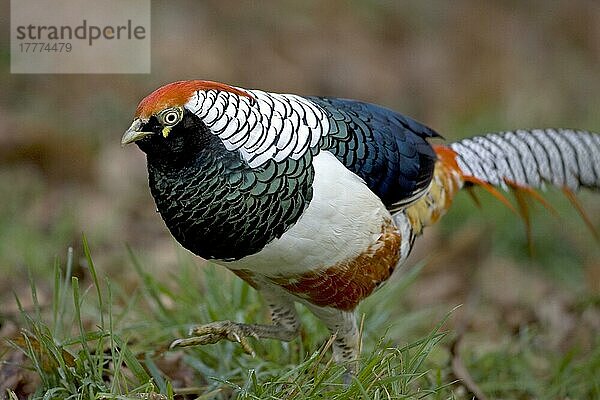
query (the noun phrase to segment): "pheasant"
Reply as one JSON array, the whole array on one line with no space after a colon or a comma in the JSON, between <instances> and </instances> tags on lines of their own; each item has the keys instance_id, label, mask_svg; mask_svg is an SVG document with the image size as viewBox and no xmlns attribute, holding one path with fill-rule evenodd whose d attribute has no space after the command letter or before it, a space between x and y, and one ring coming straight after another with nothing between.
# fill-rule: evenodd
<instances>
[{"instance_id":1,"label":"pheasant","mask_svg":"<svg viewBox=\"0 0 600 400\"><path fill-rule=\"evenodd\" d=\"M517 130L478 136L445 145L429 145L429 140L441 137L435 131L410 118L383 107L359 101L324 97L307 97L245 89L211 81L193 80L170 83L156 90L140 101L132 124L121 139L122 146L134 142L146 153L150 189L160 215L177 241L192 253L226 267L260 292L271 310L272 324L249 324L221 321L193 328L189 337L174 341L172 347L215 343L223 339L239 342L249 352L248 337L291 340L298 335L300 327L294 303L304 303L335 335L333 358L355 372L360 349L355 309L360 302L388 280L396 268L407 259L416 238L446 212L460 188L479 185L506 202L498 188L517 190L541 199L534 189L553 184L569 193L580 188L600 189L600 135L586 131L562 129Z\"/></svg>"}]
</instances>

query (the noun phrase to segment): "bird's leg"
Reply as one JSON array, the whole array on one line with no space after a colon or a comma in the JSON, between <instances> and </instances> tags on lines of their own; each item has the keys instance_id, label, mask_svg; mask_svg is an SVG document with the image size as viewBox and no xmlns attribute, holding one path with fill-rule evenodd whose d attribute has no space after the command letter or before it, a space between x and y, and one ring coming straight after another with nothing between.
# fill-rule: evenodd
<instances>
[{"instance_id":1,"label":"bird's leg","mask_svg":"<svg viewBox=\"0 0 600 400\"><path fill-rule=\"evenodd\" d=\"M190 330L191 337L175 340L170 346L170 348L210 344L216 343L222 340L228 340L234 342L238 342L247 353L254 355L254 352L247 339L249 337L254 337L258 339L268 338L284 341L290 341L299 335L300 325L293 302L289 299L282 297L270 292L264 291L263 296L267 302L271 311L272 325L262 324L248 324L229 321L219 321L195 327Z\"/></svg>"},{"instance_id":2,"label":"bird's leg","mask_svg":"<svg viewBox=\"0 0 600 400\"><path fill-rule=\"evenodd\" d=\"M355 313L335 309L328 307L321 307L310 304L306 304L309 309L320 319L325 323L332 335L336 336L332 347L333 353L333 360L337 363L346 366L347 370L343 377L343 381L347 385L351 383L353 377L358 371L358 359L360 347L360 337Z\"/></svg>"}]
</instances>

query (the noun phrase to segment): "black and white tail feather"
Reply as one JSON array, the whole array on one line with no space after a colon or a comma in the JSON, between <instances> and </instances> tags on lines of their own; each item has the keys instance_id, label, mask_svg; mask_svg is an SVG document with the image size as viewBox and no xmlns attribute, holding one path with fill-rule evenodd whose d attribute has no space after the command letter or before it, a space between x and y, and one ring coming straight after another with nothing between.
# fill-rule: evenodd
<instances>
[{"instance_id":1,"label":"black and white tail feather","mask_svg":"<svg viewBox=\"0 0 600 400\"><path fill-rule=\"evenodd\" d=\"M450 144L451 149L456 153L456 161L463 177L470 177L483 182L506 189L516 186L531 188L543 188L547 185L575 191L582 187L596 190L600 189L600 135L588 131L564 129L535 129L500 132L473 137Z\"/></svg>"}]
</instances>

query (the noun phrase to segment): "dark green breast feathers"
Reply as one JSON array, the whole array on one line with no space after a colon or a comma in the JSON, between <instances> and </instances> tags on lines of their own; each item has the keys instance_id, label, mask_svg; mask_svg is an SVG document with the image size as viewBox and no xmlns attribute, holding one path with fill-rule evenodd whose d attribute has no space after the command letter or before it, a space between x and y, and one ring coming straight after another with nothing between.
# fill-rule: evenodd
<instances>
[{"instance_id":1,"label":"dark green breast feathers","mask_svg":"<svg viewBox=\"0 0 600 400\"><path fill-rule=\"evenodd\" d=\"M219 138L208 130L197 116L186 110L181 123L173 128L166 139L159 134L149 136L137 142L140 148L147 153L149 184L159 212L173 236L187 249L206 259L234 260L257 252L273 239L281 236L300 216L313 196L311 186L314 172L311 164L312 152L297 160L288 159L278 163L272 160L257 168L250 168L237 152L227 150ZM153 116L144 130L159 130L158 122Z\"/></svg>"}]
</instances>

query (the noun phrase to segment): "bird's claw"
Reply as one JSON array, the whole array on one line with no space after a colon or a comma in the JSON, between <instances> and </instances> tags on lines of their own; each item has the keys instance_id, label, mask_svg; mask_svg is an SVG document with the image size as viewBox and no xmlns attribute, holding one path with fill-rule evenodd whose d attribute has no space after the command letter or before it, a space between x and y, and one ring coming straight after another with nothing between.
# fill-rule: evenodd
<instances>
[{"instance_id":1,"label":"bird's claw","mask_svg":"<svg viewBox=\"0 0 600 400\"><path fill-rule=\"evenodd\" d=\"M225 339L230 341L239 343L243 350L248 354L255 356L255 352L246 338L250 336L258 338L255 332L248 332L247 325L236 323L229 321L220 321L190 328L189 335L193 337L174 340L168 348L173 349L179 347L184 347L209 344L213 344Z\"/></svg>"}]
</instances>

